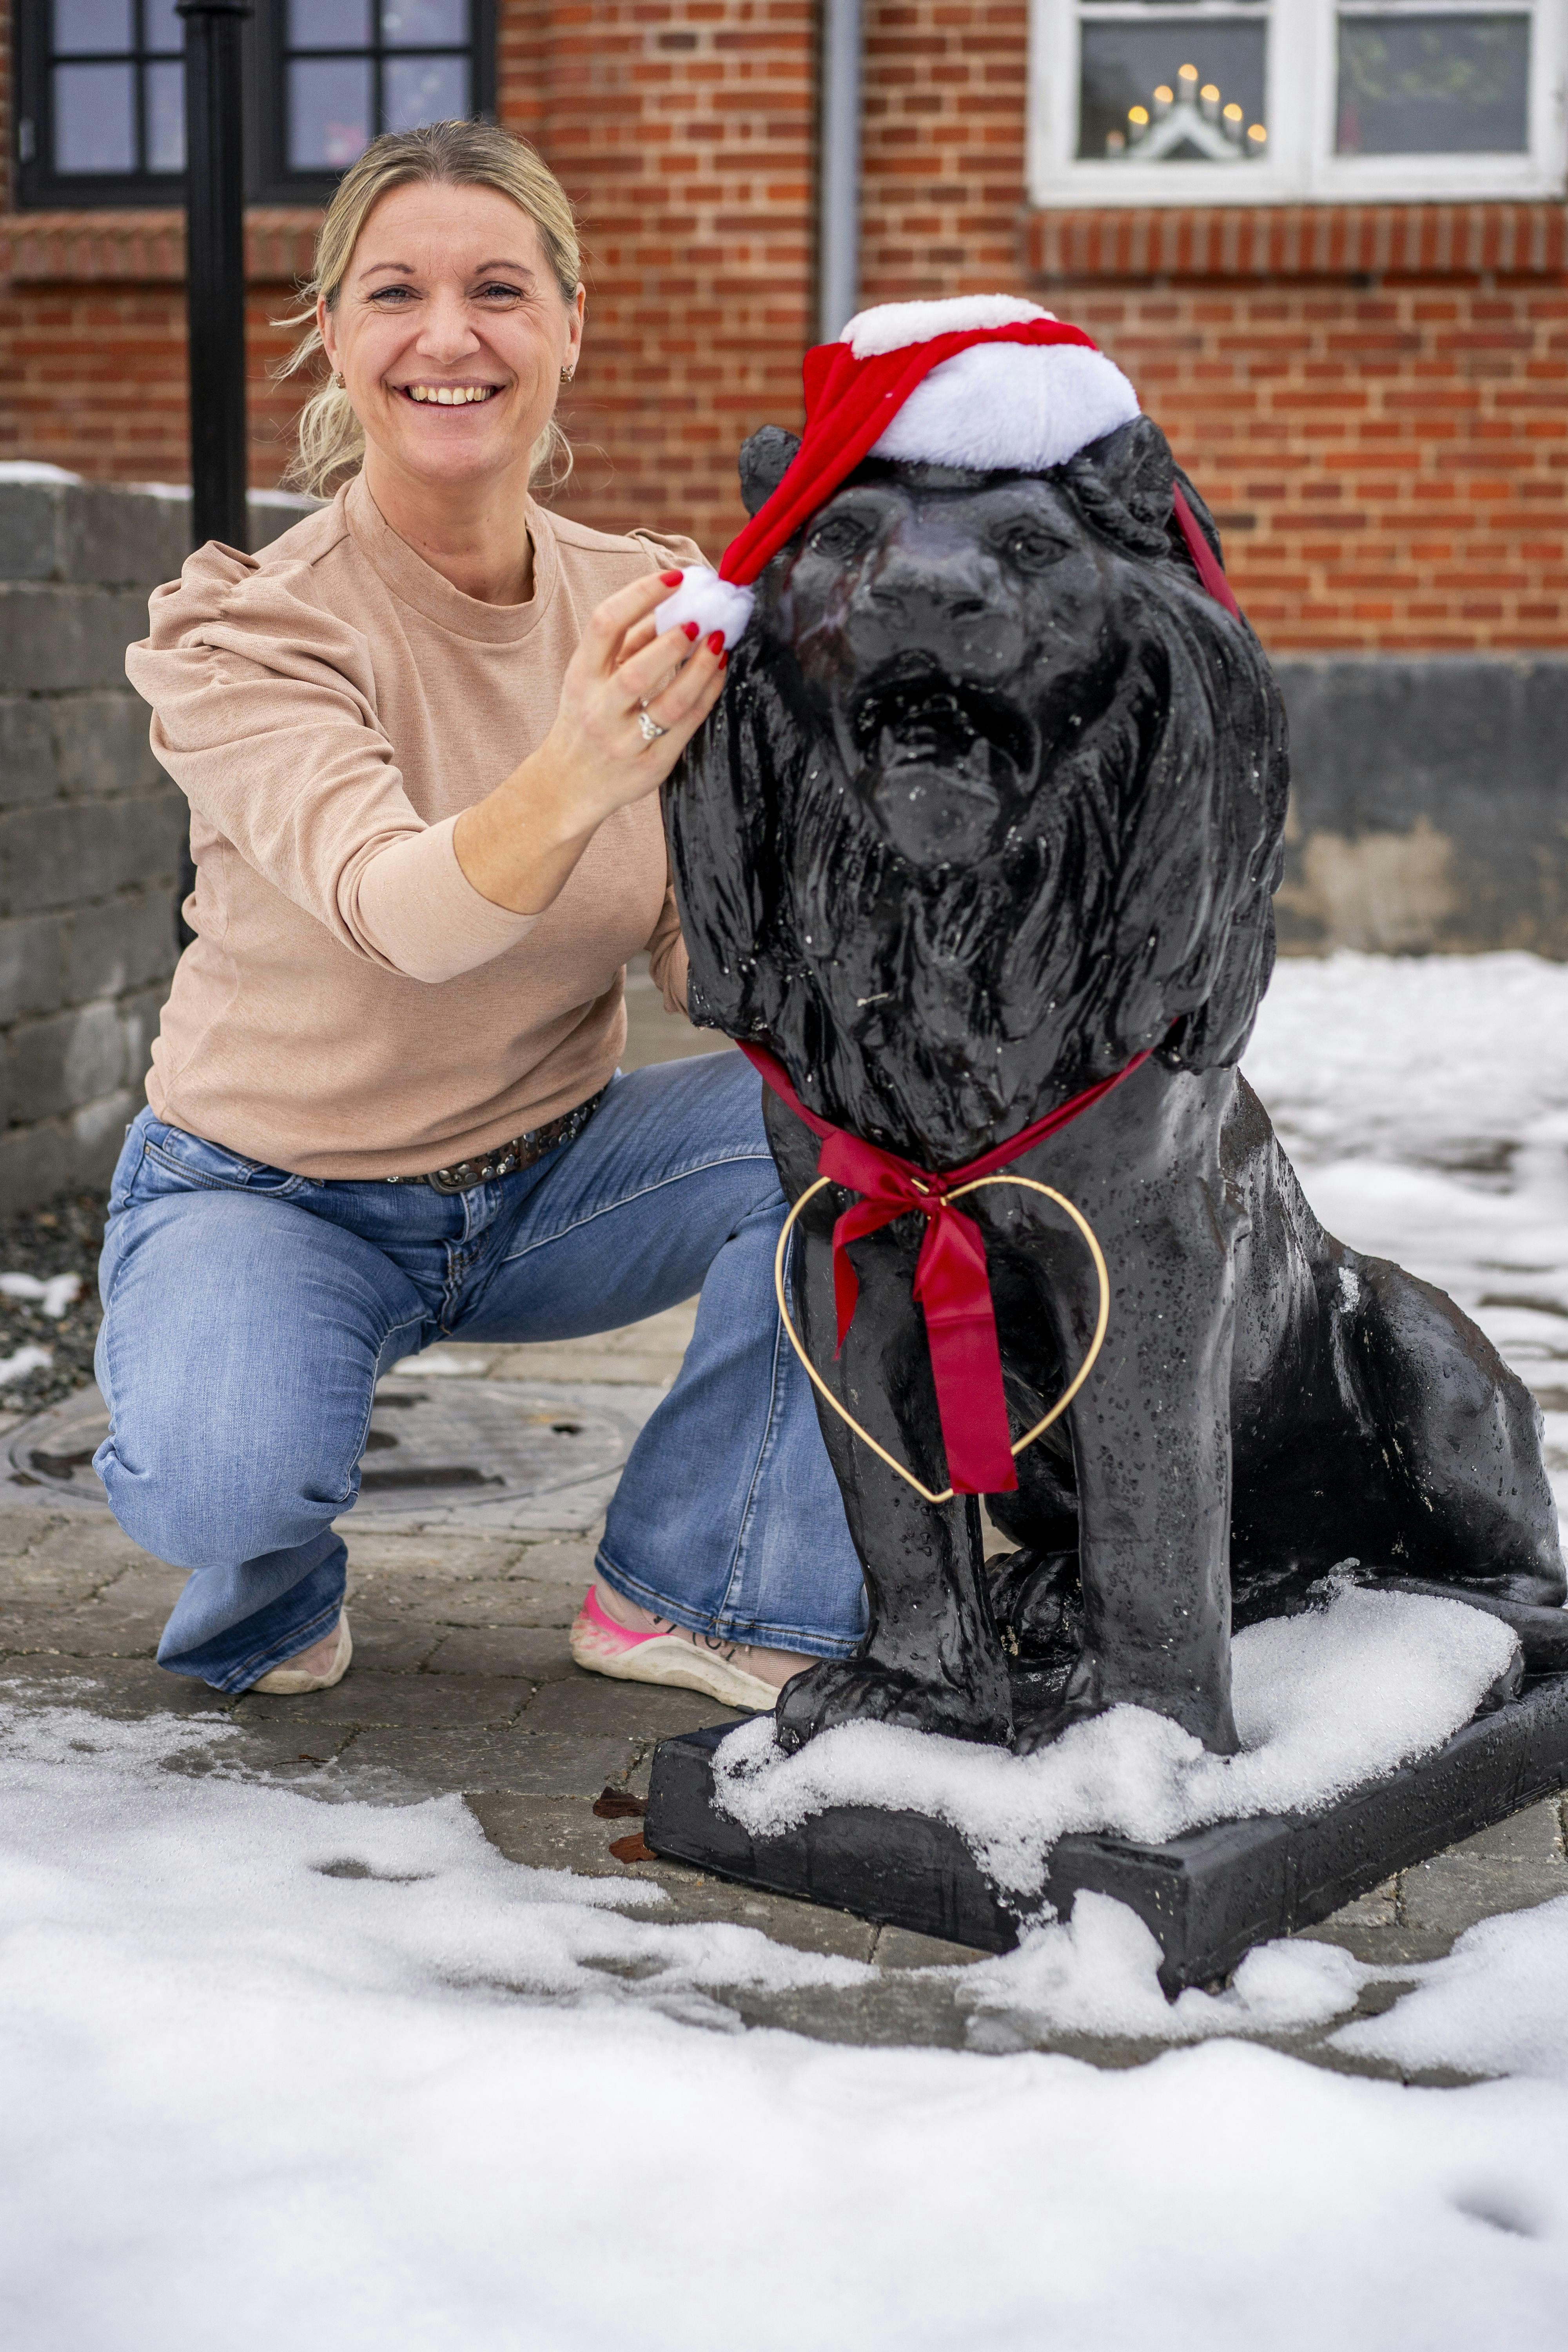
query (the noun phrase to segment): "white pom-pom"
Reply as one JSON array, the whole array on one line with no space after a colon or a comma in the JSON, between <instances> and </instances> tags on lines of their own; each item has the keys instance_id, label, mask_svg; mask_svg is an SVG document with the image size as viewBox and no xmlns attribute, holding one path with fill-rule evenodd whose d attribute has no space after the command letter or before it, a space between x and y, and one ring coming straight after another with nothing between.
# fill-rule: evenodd
<instances>
[{"instance_id":1,"label":"white pom-pom","mask_svg":"<svg viewBox=\"0 0 1568 2352\"><path fill-rule=\"evenodd\" d=\"M655 622L659 633L695 622L700 638L721 631L727 650L740 640L749 624L755 600L752 590L723 580L709 566L690 566L684 571L680 586L655 610Z\"/></svg>"}]
</instances>

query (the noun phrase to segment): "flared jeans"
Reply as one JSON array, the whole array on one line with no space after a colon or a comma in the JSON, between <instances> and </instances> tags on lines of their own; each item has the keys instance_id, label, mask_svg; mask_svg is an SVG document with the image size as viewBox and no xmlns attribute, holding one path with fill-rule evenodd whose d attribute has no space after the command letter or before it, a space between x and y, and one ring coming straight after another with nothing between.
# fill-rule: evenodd
<instances>
[{"instance_id":1,"label":"flared jeans","mask_svg":"<svg viewBox=\"0 0 1568 2352\"><path fill-rule=\"evenodd\" d=\"M441 1339L501 1342L571 1339L631 1323L700 1293L694 1337L679 1376L636 1440L611 1505L596 1568L616 1591L680 1625L729 1640L837 1657L856 1649L866 1623L862 1581L805 1376L780 1329L771 1269L785 1207L763 1131L758 1078L741 1056L719 1054L616 1076L584 1132L525 1171L451 1196L422 1184L316 1181L247 1160L143 1113L132 1125L115 1173L100 1277L105 1313L96 1364L111 1430L94 1459L119 1525L150 1553L190 1571L157 1653L165 1668L237 1692L331 1629L345 1594L346 1548L335 1524L354 1504L376 1382L393 1364Z\"/></svg>"}]
</instances>

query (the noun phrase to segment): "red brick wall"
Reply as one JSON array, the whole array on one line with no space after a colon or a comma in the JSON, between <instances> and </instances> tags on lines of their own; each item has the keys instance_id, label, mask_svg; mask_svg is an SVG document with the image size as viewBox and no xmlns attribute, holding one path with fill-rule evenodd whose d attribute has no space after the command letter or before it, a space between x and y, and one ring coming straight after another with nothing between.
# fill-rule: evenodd
<instances>
[{"instance_id":1,"label":"red brick wall","mask_svg":"<svg viewBox=\"0 0 1568 2352\"><path fill-rule=\"evenodd\" d=\"M1074 286L1052 304L1082 322L1126 368L1220 520L1237 592L1265 640L1277 649L1562 648L1568 630L1568 290L1561 283L1395 280L1365 289L1320 282L1176 287Z\"/></svg>"},{"instance_id":2,"label":"red brick wall","mask_svg":"<svg viewBox=\"0 0 1568 2352\"><path fill-rule=\"evenodd\" d=\"M0 458L40 459L101 480L188 480L184 287L176 285L65 283L0 287ZM259 487L276 484L287 458L297 396L274 385L264 371L286 351L289 338L268 325L289 294L287 286L252 286L247 302L252 480Z\"/></svg>"},{"instance_id":3,"label":"red brick wall","mask_svg":"<svg viewBox=\"0 0 1568 2352\"><path fill-rule=\"evenodd\" d=\"M53 462L97 479L188 479L183 218L177 212L143 209L120 212L21 213L0 218L0 456ZM247 220L247 337L253 479L259 488L275 484L287 460L299 394L276 383L271 372L291 344L292 335L271 321L294 307L294 279L309 268L315 214L279 208L253 210Z\"/></svg>"},{"instance_id":4,"label":"red brick wall","mask_svg":"<svg viewBox=\"0 0 1568 2352\"><path fill-rule=\"evenodd\" d=\"M1030 215L1023 180L1026 14L1023 0L868 0L861 294L868 301L1000 288L1029 292L1086 325L1126 367L1221 520L1239 594L1277 649L1561 647L1568 564L1568 299L1562 206L1341 207ZM736 445L759 422L798 423L800 349L813 332L815 8L799 0L501 0L501 116L540 142L582 210L591 299L584 362L563 416L580 459L564 507L605 528L647 520L690 530L715 552L742 519L733 475ZM184 474L183 307L176 222L0 221L0 449L122 479ZM302 216L274 214L252 224L252 384L255 478L277 479L294 401L264 375L287 340L267 326L309 249Z\"/></svg>"}]
</instances>

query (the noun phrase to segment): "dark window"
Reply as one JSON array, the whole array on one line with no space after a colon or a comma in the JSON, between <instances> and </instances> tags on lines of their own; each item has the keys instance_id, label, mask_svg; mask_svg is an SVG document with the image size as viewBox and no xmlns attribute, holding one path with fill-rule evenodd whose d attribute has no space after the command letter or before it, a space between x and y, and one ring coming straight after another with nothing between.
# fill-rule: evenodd
<instances>
[{"instance_id":1,"label":"dark window","mask_svg":"<svg viewBox=\"0 0 1568 2352\"><path fill-rule=\"evenodd\" d=\"M341 174L377 131L491 111L494 97L494 0L258 0L256 17L247 26L247 192L254 200L324 202ZM18 57L17 187L23 206L108 206L179 203L184 163L183 25L171 0L14 0Z\"/></svg>"},{"instance_id":2,"label":"dark window","mask_svg":"<svg viewBox=\"0 0 1568 2352\"><path fill-rule=\"evenodd\" d=\"M1531 20L1527 14L1343 16L1339 27L1336 148L1341 154L1525 153L1530 148L1530 78Z\"/></svg>"},{"instance_id":3,"label":"dark window","mask_svg":"<svg viewBox=\"0 0 1568 2352\"><path fill-rule=\"evenodd\" d=\"M171 0L18 0L22 102L18 124L18 160L24 201L96 205L177 200L184 159L182 25Z\"/></svg>"},{"instance_id":4,"label":"dark window","mask_svg":"<svg viewBox=\"0 0 1568 2352\"><path fill-rule=\"evenodd\" d=\"M272 34L258 79L259 179L274 200L302 200L325 193L376 131L488 112L493 105L493 10L490 0L274 0Z\"/></svg>"}]
</instances>

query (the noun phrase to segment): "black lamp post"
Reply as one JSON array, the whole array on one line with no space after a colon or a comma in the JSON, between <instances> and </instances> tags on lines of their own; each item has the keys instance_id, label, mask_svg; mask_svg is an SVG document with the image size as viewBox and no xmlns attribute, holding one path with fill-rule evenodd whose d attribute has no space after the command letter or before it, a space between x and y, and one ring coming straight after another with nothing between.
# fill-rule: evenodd
<instances>
[{"instance_id":1,"label":"black lamp post","mask_svg":"<svg viewBox=\"0 0 1568 2352\"><path fill-rule=\"evenodd\" d=\"M247 543L247 446L241 54L241 23L252 14L251 0L174 0L185 27L184 86L189 421L192 485L192 546L215 538L243 550ZM179 911L196 877L187 851L176 909L176 929L182 946L191 938Z\"/></svg>"},{"instance_id":2,"label":"black lamp post","mask_svg":"<svg viewBox=\"0 0 1568 2352\"><path fill-rule=\"evenodd\" d=\"M185 23L186 252L193 546L216 537L239 548L245 546L247 472L241 50L241 23L253 13L249 0L176 0L176 10Z\"/></svg>"}]
</instances>

